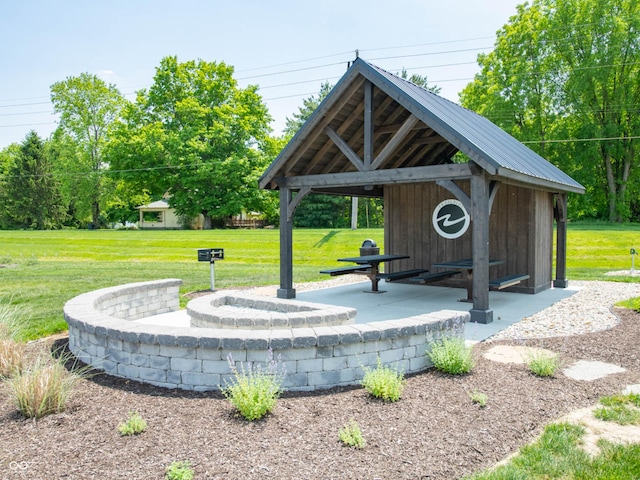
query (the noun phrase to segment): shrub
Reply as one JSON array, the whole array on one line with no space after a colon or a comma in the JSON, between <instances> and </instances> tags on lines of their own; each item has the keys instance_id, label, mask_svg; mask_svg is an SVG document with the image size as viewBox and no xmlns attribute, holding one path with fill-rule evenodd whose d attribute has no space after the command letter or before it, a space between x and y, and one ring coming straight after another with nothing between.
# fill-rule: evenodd
<instances>
[{"instance_id":1,"label":"shrub","mask_svg":"<svg viewBox=\"0 0 640 480\"><path fill-rule=\"evenodd\" d=\"M166 480L192 480L194 477L194 471L191 467L190 462L186 461L174 461L166 468L165 475Z\"/></svg>"},{"instance_id":2,"label":"shrub","mask_svg":"<svg viewBox=\"0 0 640 480\"><path fill-rule=\"evenodd\" d=\"M128 418L126 422L122 423L118 426L118 430L122 436L136 435L141 433L145 431L147 427L147 422L140 416L138 412L130 412Z\"/></svg>"},{"instance_id":3,"label":"shrub","mask_svg":"<svg viewBox=\"0 0 640 480\"><path fill-rule=\"evenodd\" d=\"M8 380L10 395L22 415L27 418L39 418L48 414L63 411L68 400L74 388L82 377L85 376L86 370L70 372L64 366L69 360L69 356L63 355L56 359L42 355L36 358L35 362L18 373Z\"/></svg>"},{"instance_id":4,"label":"shrub","mask_svg":"<svg viewBox=\"0 0 640 480\"><path fill-rule=\"evenodd\" d=\"M357 448L364 448L365 444L365 441L363 437L359 426L355 420L351 419L349 423L342 428L339 432L339 438L341 442L345 445Z\"/></svg>"},{"instance_id":5,"label":"shrub","mask_svg":"<svg viewBox=\"0 0 640 480\"><path fill-rule=\"evenodd\" d=\"M481 407L485 407L488 399L488 396L485 394L476 390L473 390L475 391L469 393L472 402L480 406Z\"/></svg>"},{"instance_id":6,"label":"shrub","mask_svg":"<svg viewBox=\"0 0 640 480\"><path fill-rule=\"evenodd\" d=\"M474 363L472 348L466 346L464 338L460 337L446 337L431 344L431 349L427 353L435 368L440 371L451 374L456 375L467 373L472 370Z\"/></svg>"},{"instance_id":7,"label":"shrub","mask_svg":"<svg viewBox=\"0 0 640 480\"><path fill-rule=\"evenodd\" d=\"M241 362L239 371L236 367L230 354L228 359L234 378L229 384L221 388L222 393L246 420L253 421L261 418L274 409L277 400L282 392L281 384L284 377L284 370L279 372L279 362L273 360L273 353L269 351L266 366L254 365L247 361L246 368Z\"/></svg>"},{"instance_id":8,"label":"shrub","mask_svg":"<svg viewBox=\"0 0 640 480\"><path fill-rule=\"evenodd\" d=\"M551 355L547 353L535 353L528 359L527 366L532 373L541 377L553 377L560 365L559 355Z\"/></svg>"},{"instance_id":9,"label":"shrub","mask_svg":"<svg viewBox=\"0 0 640 480\"><path fill-rule=\"evenodd\" d=\"M364 367L365 373L361 383L366 390L373 396L387 401L394 402L400 399L404 388L404 376L402 372L393 369L387 366L382 365L380 358L378 358L376 369L369 369Z\"/></svg>"}]
</instances>

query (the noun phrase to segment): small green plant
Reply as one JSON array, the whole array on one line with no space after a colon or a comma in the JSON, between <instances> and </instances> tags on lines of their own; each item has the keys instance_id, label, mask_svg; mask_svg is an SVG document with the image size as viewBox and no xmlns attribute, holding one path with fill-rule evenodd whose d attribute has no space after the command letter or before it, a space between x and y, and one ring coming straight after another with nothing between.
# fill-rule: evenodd
<instances>
[{"instance_id":1,"label":"small green plant","mask_svg":"<svg viewBox=\"0 0 640 480\"><path fill-rule=\"evenodd\" d=\"M558 355L551 355L547 353L535 353L528 359L527 364L528 369L537 376L544 377L553 377L560 365L560 360Z\"/></svg>"},{"instance_id":2,"label":"small green plant","mask_svg":"<svg viewBox=\"0 0 640 480\"><path fill-rule=\"evenodd\" d=\"M362 433L358 424L355 420L351 419L349 423L339 430L339 438L342 443L348 446L356 448L364 448L366 442L365 441L362 435Z\"/></svg>"},{"instance_id":3,"label":"small green plant","mask_svg":"<svg viewBox=\"0 0 640 480\"><path fill-rule=\"evenodd\" d=\"M470 399L471 397L472 402L480 406L481 407L485 407L488 399L488 396L485 394L476 390L473 390L475 391L469 393Z\"/></svg>"},{"instance_id":4,"label":"small green plant","mask_svg":"<svg viewBox=\"0 0 640 480\"><path fill-rule=\"evenodd\" d=\"M404 388L404 373L383 365L378 357L376 369L371 369L364 367L365 374L361 383L366 390L373 396L387 401L394 402L400 399Z\"/></svg>"},{"instance_id":5,"label":"small green plant","mask_svg":"<svg viewBox=\"0 0 640 480\"><path fill-rule=\"evenodd\" d=\"M20 413L27 418L39 418L49 414L63 411L73 390L80 380L87 376L88 368L69 371L65 368L65 364L70 361L70 356L62 354L55 359L49 356L43 355L38 356L33 363L7 380L11 397L14 401Z\"/></svg>"},{"instance_id":6,"label":"small green plant","mask_svg":"<svg viewBox=\"0 0 640 480\"><path fill-rule=\"evenodd\" d=\"M431 344L431 349L427 353L435 368L440 371L451 374L456 375L467 373L471 371L474 365L473 353L471 347L466 346L464 338L460 337L445 337Z\"/></svg>"},{"instance_id":7,"label":"small green plant","mask_svg":"<svg viewBox=\"0 0 640 480\"><path fill-rule=\"evenodd\" d=\"M194 472L189 461L174 461L166 468L165 475L166 480L192 480L194 477Z\"/></svg>"},{"instance_id":8,"label":"small green plant","mask_svg":"<svg viewBox=\"0 0 640 480\"><path fill-rule=\"evenodd\" d=\"M137 435L145 431L147 427L147 422L142 418L138 412L130 412L127 421L119 425L118 428L119 433L123 436Z\"/></svg>"},{"instance_id":9,"label":"small green plant","mask_svg":"<svg viewBox=\"0 0 640 480\"><path fill-rule=\"evenodd\" d=\"M267 362L265 366L251 364L247 362L246 367L240 362L240 370L236 367L231 356L228 357L229 364L234 376L233 380L220 389L222 393L246 420L253 421L261 418L273 410L282 391L281 385L284 377L284 369L279 369L279 363L273 359L273 354L271 349L268 354Z\"/></svg>"},{"instance_id":10,"label":"small green plant","mask_svg":"<svg viewBox=\"0 0 640 480\"><path fill-rule=\"evenodd\" d=\"M604 421L611 421L623 425L640 425L640 394L631 393L626 395L619 395L604 397L599 401L603 406L594 410L594 417Z\"/></svg>"}]
</instances>

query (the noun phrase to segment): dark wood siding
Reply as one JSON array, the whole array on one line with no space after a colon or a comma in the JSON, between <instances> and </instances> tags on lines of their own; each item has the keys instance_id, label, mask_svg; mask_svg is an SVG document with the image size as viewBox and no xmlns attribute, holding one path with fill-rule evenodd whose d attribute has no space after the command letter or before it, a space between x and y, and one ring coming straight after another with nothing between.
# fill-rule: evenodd
<instances>
[{"instance_id":1,"label":"dark wood siding","mask_svg":"<svg viewBox=\"0 0 640 480\"><path fill-rule=\"evenodd\" d=\"M490 257L505 260L505 264L490 268L490 279L513 274L528 274L532 278L511 289L531 293L550 287L552 275L553 225L553 197L551 193L536 191L517 186L501 185L494 201L490 218ZM459 239L445 239L436 232L432 224L432 214L435 207L444 200L454 198L450 192L433 183L385 186L385 253L410 255L411 259L389 265L395 271L412 268L421 268L432 270L433 263L471 257L471 227ZM454 278L445 282L453 286L462 286L462 280ZM469 182L460 185L468 195Z\"/></svg>"}]
</instances>

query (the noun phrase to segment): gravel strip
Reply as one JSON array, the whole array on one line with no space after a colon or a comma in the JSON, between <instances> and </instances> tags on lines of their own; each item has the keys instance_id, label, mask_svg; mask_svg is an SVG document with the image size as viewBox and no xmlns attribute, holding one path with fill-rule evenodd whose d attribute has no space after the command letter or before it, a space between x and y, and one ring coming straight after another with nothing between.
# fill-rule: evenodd
<instances>
[{"instance_id":1,"label":"gravel strip","mask_svg":"<svg viewBox=\"0 0 640 480\"><path fill-rule=\"evenodd\" d=\"M640 284L597 281L571 281L572 287L581 287L577 293L556 303L548 308L522 320L491 337L490 340L520 339L562 337L597 332L609 329L617 325L620 320L610 311L614 304L620 301L640 296Z\"/></svg>"}]
</instances>

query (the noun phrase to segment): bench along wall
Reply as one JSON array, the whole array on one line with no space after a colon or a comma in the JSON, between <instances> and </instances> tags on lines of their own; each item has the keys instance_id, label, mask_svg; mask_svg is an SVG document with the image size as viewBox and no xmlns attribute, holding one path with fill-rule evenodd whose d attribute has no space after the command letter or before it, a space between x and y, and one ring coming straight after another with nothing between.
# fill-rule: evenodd
<instances>
[{"instance_id":1,"label":"bench along wall","mask_svg":"<svg viewBox=\"0 0 640 480\"><path fill-rule=\"evenodd\" d=\"M363 367L376 367L378 356L384 364L393 364L407 373L417 372L432 366L425 354L431 342L445 335L462 334L469 316L467 312L443 311L403 319L361 324L264 330L223 329L190 327L168 327L138 323L134 320L179 309L178 291L181 281L175 278L157 281L136 283L98 290L77 296L65 304L64 312L69 328L69 348L78 359L110 374L164 387L191 390L214 390L232 379L229 358L238 366L238 362L265 362L271 349L275 359L281 361L286 371L283 387L288 390L312 390L358 384L363 377Z\"/></svg>"}]
</instances>

